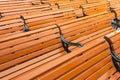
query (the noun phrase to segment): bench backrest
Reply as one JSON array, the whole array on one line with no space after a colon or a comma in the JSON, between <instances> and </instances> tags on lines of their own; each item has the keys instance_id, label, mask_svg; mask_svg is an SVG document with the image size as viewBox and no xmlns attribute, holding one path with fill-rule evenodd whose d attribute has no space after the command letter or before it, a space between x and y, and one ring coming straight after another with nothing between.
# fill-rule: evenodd
<instances>
[{"instance_id":1,"label":"bench backrest","mask_svg":"<svg viewBox=\"0 0 120 80\"><path fill-rule=\"evenodd\" d=\"M20 16L12 16L8 17L4 17L0 19L0 27L1 25L0 30L0 35L1 39L3 37L10 36L8 34L10 33L11 34L18 31L23 31L24 28L23 27L24 23L23 22L21 18L20 20ZM16 32L16 34L17 34L17 33Z\"/></svg>"},{"instance_id":2,"label":"bench backrest","mask_svg":"<svg viewBox=\"0 0 120 80\"><path fill-rule=\"evenodd\" d=\"M59 47L63 46L61 44L61 43L59 32L59 31L56 25L52 25L54 26L51 26L39 29L25 33L22 33L18 35L15 35L4 38L1 39L0 42L0 71L8 68L15 65L19 64L28 60L36 57L39 56L43 59L47 58L53 55L57 54L62 50L64 49ZM60 54L58 56L62 55L64 54Z\"/></svg>"}]
</instances>

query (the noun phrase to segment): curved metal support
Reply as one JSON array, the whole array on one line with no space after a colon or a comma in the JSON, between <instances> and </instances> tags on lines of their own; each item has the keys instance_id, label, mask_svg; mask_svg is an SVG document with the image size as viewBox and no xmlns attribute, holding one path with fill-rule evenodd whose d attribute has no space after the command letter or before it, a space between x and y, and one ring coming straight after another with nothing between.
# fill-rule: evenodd
<instances>
[{"instance_id":1,"label":"curved metal support","mask_svg":"<svg viewBox=\"0 0 120 80\"><path fill-rule=\"evenodd\" d=\"M64 50L68 53L72 52L68 49L70 45L71 46L83 47L83 44L71 42L66 40L63 36L62 32L59 26L56 24L59 30L61 40Z\"/></svg>"},{"instance_id":2,"label":"curved metal support","mask_svg":"<svg viewBox=\"0 0 120 80\"><path fill-rule=\"evenodd\" d=\"M59 10L60 8L60 7L58 3L55 3L55 4L58 8Z\"/></svg>"},{"instance_id":3,"label":"curved metal support","mask_svg":"<svg viewBox=\"0 0 120 80\"><path fill-rule=\"evenodd\" d=\"M110 6L109 9L110 7L110 11L114 13L116 19L118 17L116 11L114 10L116 9Z\"/></svg>"},{"instance_id":4,"label":"curved metal support","mask_svg":"<svg viewBox=\"0 0 120 80\"><path fill-rule=\"evenodd\" d=\"M116 29L120 28L120 19L118 17L117 13L114 8L113 9L110 5L110 11L114 13L115 17L111 22L112 25L115 30L118 30Z\"/></svg>"},{"instance_id":5,"label":"curved metal support","mask_svg":"<svg viewBox=\"0 0 120 80\"><path fill-rule=\"evenodd\" d=\"M23 21L24 22L24 26L23 27L25 32L26 32L30 31L29 27L27 25L23 16L20 16L20 17Z\"/></svg>"},{"instance_id":6,"label":"curved metal support","mask_svg":"<svg viewBox=\"0 0 120 80\"><path fill-rule=\"evenodd\" d=\"M111 40L107 37L106 36L104 37L106 41L107 41L109 45L112 58L114 66L115 66L116 70L120 72L120 65L119 67L120 63L120 57L115 53L114 48L112 44L113 44Z\"/></svg>"}]
</instances>

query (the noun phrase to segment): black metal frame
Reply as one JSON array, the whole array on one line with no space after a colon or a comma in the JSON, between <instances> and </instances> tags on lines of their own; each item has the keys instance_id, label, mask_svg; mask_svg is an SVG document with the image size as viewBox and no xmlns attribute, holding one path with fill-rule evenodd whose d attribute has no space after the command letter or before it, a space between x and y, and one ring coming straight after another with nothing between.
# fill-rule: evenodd
<instances>
[{"instance_id":1,"label":"black metal frame","mask_svg":"<svg viewBox=\"0 0 120 80\"><path fill-rule=\"evenodd\" d=\"M117 71L120 72L120 65L119 67L120 61L120 57L115 53L114 48L112 44L113 44L111 40L107 37L106 36L104 37L107 42L108 42L111 54L113 63Z\"/></svg>"},{"instance_id":2,"label":"black metal frame","mask_svg":"<svg viewBox=\"0 0 120 80\"><path fill-rule=\"evenodd\" d=\"M58 8L59 10L60 8L60 7L58 3L55 3L55 4Z\"/></svg>"},{"instance_id":3,"label":"black metal frame","mask_svg":"<svg viewBox=\"0 0 120 80\"><path fill-rule=\"evenodd\" d=\"M66 52L68 53L72 52L69 50L69 46L72 46L83 47L83 44L71 42L66 40L63 36L61 29L58 25L57 26L59 30L61 40L62 44L63 47Z\"/></svg>"},{"instance_id":4,"label":"black metal frame","mask_svg":"<svg viewBox=\"0 0 120 80\"><path fill-rule=\"evenodd\" d=\"M3 17L1 11L0 14L0 18L2 18Z\"/></svg>"},{"instance_id":5,"label":"black metal frame","mask_svg":"<svg viewBox=\"0 0 120 80\"><path fill-rule=\"evenodd\" d=\"M23 26L25 32L26 32L30 31L29 27L27 25L24 17L22 16L19 17L23 20L24 25Z\"/></svg>"},{"instance_id":6,"label":"black metal frame","mask_svg":"<svg viewBox=\"0 0 120 80\"><path fill-rule=\"evenodd\" d=\"M110 5L110 11L114 13L115 17L111 22L112 25L115 30L118 30L116 29L120 28L120 19L118 17L117 13L114 8L113 9Z\"/></svg>"}]
</instances>

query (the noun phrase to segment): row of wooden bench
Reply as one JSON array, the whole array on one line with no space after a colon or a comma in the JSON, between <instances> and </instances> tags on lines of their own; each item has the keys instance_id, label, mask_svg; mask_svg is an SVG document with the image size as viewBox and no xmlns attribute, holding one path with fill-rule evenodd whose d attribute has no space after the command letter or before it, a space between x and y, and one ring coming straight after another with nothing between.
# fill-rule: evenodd
<instances>
[{"instance_id":1,"label":"row of wooden bench","mask_svg":"<svg viewBox=\"0 0 120 80\"><path fill-rule=\"evenodd\" d=\"M97 3L102 2L99 0L62 0L64 1L60 0L25 0L27 1L23 0L19 0L15 1L17 0L11 1L12 0L8 1L3 1L5 0L1 1L0 2L0 6L6 8L4 7L8 7L8 9L10 5L10 7L15 6L22 6L20 7L27 5L25 6L29 5L33 5L42 4L48 3L53 4L53 3L50 2L54 2L54 4L59 3L61 4L62 2L62 4L66 3L64 4L68 3L72 3L76 2L81 5L93 3ZM117 1L111 1L111 3L114 7L114 4L118 3L117 4L120 2L119 0L115 0ZM108 0L103 0L103 1L107 1Z\"/></svg>"},{"instance_id":2,"label":"row of wooden bench","mask_svg":"<svg viewBox=\"0 0 120 80\"><path fill-rule=\"evenodd\" d=\"M81 12L76 11L75 9L60 9L60 10L51 10L51 8L48 8L43 6L35 7L33 8L33 11L32 8L22 9L21 10L19 9L14 12L14 10L12 11L12 10L10 10L8 12L5 12L6 14L5 15L7 16L0 19L0 26L2 26L0 27L0 38L3 38L14 34L18 34L18 33L24 32L24 31L34 30L42 27L50 26L50 25L57 24L57 23L60 23L65 21L72 20L77 18L81 18L82 16L86 16L84 14L81 14ZM103 6L104 7L104 9L102 8L103 10L100 10L99 9L95 11L92 11L92 10L94 10L94 9L96 6L93 6L93 9L90 9L90 8L92 8L91 6L88 10L90 9L91 11L90 12L89 11L87 12L88 15L92 15L94 13L95 14L95 13L100 13L100 12L108 11L109 12L110 9L109 9L109 7L105 7ZM41 12L38 12L38 10L41 10ZM102 5L107 5L106 3ZM18 15L18 14L21 14L21 16ZM10 16L10 15L14 15L14 16ZM94 5L96 5L95 3ZM44 11L42 12L42 10ZM9 12L11 12L10 14ZM76 12L78 13L76 14ZM27 13L26 15L25 13ZM86 9L87 10L87 8ZM26 10L28 10L26 11ZM18 11L16 12L16 11ZM97 3L98 4L98 3ZM100 4L101 4L101 3ZM100 7L101 8L101 7ZM29 12L29 13L28 12ZM64 20L63 20L64 19Z\"/></svg>"},{"instance_id":3,"label":"row of wooden bench","mask_svg":"<svg viewBox=\"0 0 120 80\"><path fill-rule=\"evenodd\" d=\"M79 3L83 4L87 4L96 3L100 1L101 0L41 0L43 1L52 3L61 2L63 3L68 2L77 1Z\"/></svg>"},{"instance_id":4,"label":"row of wooden bench","mask_svg":"<svg viewBox=\"0 0 120 80\"><path fill-rule=\"evenodd\" d=\"M1 19L0 26L1 24L1 31L0 29L1 38L11 35L19 33L26 31L26 28L24 27L25 25L28 26L29 30L33 30L43 27L45 27L55 24L69 20L71 20L76 19L74 11L74 9L69 9L65 10L59 10L52 12L46 13L48 12L40 14L38 13L34 14L24 15L24 16L20 18L20 16L5 17Z\"/></svg>"},{"instance_id":5,"label":"row of wooden bench","mask_svg":"<svg viewBox=\"0 0 120 80\"><path fill-rule=\"evenodd\" d=\"M52 24L58 24L56 23L61 22L61 19L66 19L66 21L70 19L73 19L78 18L84 16L85 16L85 12L81 10L73 9L75 10L69 9L64 10L65 9L63 8L60 9L64 9L59 11L60 10L50 10L53 8L49 7L51 6L47 4L45 5L40 5L32 7L19 9L7 10L3 10L1 17L3 17L3 18L0 19L1 22L0 23L1 26L0 35L1 38L15 34L16 34L22 31L23 33L23 31L27 31L27 29L29 30L33 30L37 29L41 27L48 26ZM106 4L108 4L103 2L99 4L98 3L93 5L95 6L92 7L88 6L88 11L87 13L87 8L84 10L86 10L86 14L89 15L93 14L93 12L95 13L94 14L98 12L98 13L100 12L98 11L103 12L109 9L107 5ZM100 6L105 4L107 6L103 8L102 9L104 10L100 10L101 7L99 7ZM98 6L99 10L96 8L94 8ZM39 25L37 24L41 25L41 26L37 26L35 25ZM35 15L33 16L31 18L31 15ZM33 29L28 29L30 27ZM22 17L20 16L18 15L22 15ZM28 27L26 30L27 25ZM46 17L46 18L44 17L45 15ZM49 17L49 18L47 17L48 15ZM10 16L13 15L15 16ZM91 10L95 10L93 11ZM7 16L5 17L3 16ZM44 19L44 23L43 21ZM41 12L38 12L39 11ZM48 13L50 14L47 14Z\"/></svg>"},{"instance_id":6,"label":"row of wooden bench","mask_svg":"<svg viewBox=\"0 0 120 80\"><path fill-rule=\"evenodd\" d=\"M1 4L9 4L7 3L13 4L20 3L24 3L37 2L48 2L53 3L60 2L64 2L77 1L80 3L86 4L87 3L93 3L101 1L99 0L8 0L10 1L1 0L1 2L0 0ZM12 3L12 1L13 1L13 2Z\"/></svg>"},{"instance_id":7,"label":"row of wooden bench","mask_svg":"<svg viewBox=\"0 0 120 80\"><path fill-rule=\"evenodd\" d=\"M69 9L65 10L62 10L56 11L49 13L48 12L41 14L28 14L30 15L25 14L21 17L17 16L13 16L1 18L1 29L0 50L0 79L3 80L55 80L53 79L62 80L68 80L72 79L77 80L97 80L95 79L102 80L108 79L112 80L116 80L120 78L119 74L115 69L112 63L109 46L106 41L105 42L106 37L112 39L111 41L113 42L115 52L119 54L119 45L116 45L120 43L119 39L120 31L113 32L114 30L111 26L111 21L114 17L113 13L111 13L107 11L103 11L93 15L91 15L76 19L74 9ZM28 26L28 27L31 31L25 32L24 33L20 30L26 29L24 28ZM110 34L105 37L105 40L103 37L107 34ZM117 11L118 15L119 13L119 8ZM15 26L20 26L20 28L19 28ZM9 34L7 33L12 32Z\"/></svg>"},{"instance_id":8,"label":"row of wooden bench","mask_svg":"<svg viewBox=\"0 0 120 80\"><path fill-rule=\"evenodd\" d=\"M11 36L0 40L0 53L2 53L0 56L0 67L1 71L0 76L1 80L10 80L8 79L15 80L27 80L35 78L39 78L41 80L46 80L50 78L50 80L57 79L55 78L62 79L72 78L79 74L81 75L82 72L86 73L90 66L92 67L89 69L94 69L96 66L96 70L90 71L90 73L82 78L87 78L90 80L93 78L99 78L95 75L99 73L100 73L98 76L103 74L105 72L98 72L94 72L99 69L102 71L101 69L106 69L106 72L112 66L108 46L103 38L103 36L113 31L113 30L110 24L111 18L115 17L111 15L107 12L103 12L101 13L74 20L69 21L64 23L60 23L56 25L46 27L42 28L32 31L26 33L22 33L18 35ZM62 46L61 41L59 28L58 27L61 29L63 37L69 41L81 43L83 44L83 47L79 48L73 46L69 47L69 51L70 49L72 53L66 54L67 53ZM97 66L95 65L100 65L102 66ZM95 50L98 49L97 51Z\"/></svg>"},{"instance_id":9,"label":"row of wooden bench","mask_svg":"<svg viewBox=\"0 0 120 80\"><path fill-rule=\"evenodd\" d=\"M68 9L73 8L75 11L76 15L82 16L84 14L82 13L86 14L85 13L88 15L94 14L98 12L98 13L109 9L107 4L109 3L104 1L103 1L100 3L89 4L81 6L78 2L72 1L73 2L59 3L60 2L56 3L57 6L56 7L58 6L58 10L59 9ZM12 7L6 6L8 7L2 7L1 5L2 9L1 7L0 12L1 18L5 16L18 15L27 14L33 12L33 13L38 12L52 10L53 8L53 10L55 9L56 11L57 8L54 7L48 4L44 4L30 5L23 5L25 4L21 5L20 3L20 6L18 5ZM92 13L93 12L95 13Z\"/></svg>"}]
</instances>

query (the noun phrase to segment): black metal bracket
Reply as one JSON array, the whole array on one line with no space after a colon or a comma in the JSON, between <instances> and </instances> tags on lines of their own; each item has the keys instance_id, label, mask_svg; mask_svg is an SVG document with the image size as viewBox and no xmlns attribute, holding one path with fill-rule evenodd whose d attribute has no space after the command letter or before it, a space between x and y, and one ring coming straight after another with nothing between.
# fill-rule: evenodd
<instances>
[{"instance_id":1,"label":"black metal bracket","mask_svg":"<svg viewBox=\"0 0 120 80\"><path fill-rule=\"evenodd\" d=\"M113 45L112 46L113 43L109 38L105 36L106 37L104 37L107 42L108 42L111 54L113 63L117 71L120 72L120 57L115 53Z\"/></svg>"},{"instance_id":2,"label":"black metal bracket","mask_svg":"<svg viewBox=\"0 0 120 80\"><path fill-rule=\"evenodd\" d=\"M19 17L23 20L24 25L23 26L25 32L26 32L30 31L29 27L27 25L24 17L22 16Z\"/></svg>"},{"instance_id":3,"label":"black metal bracket","mask_svg":"<svg viewBox=\"0 0 120 80\"><path fill-rule=\"evenodd\" d=\"M43 4L48 4L50 7L51 5L52 4L48 2L44 2L43 0L40 0L40 3Z\"/></svg>"},{"instance_id":4,"label":"black metal bracket","mask_svg":"<svg viewBox=\"0 0 120 80\"><path fill-rule=\"evenodd\" d=\"M3 17L1 11L0 14L0 18L2 18Z\"/></svg>"},{"instance_id":5,"label":"black metal bracket","mask_svg":"<svg viewBox=\"0 0 120 80\"><path fill-rule=\"evenodd\" d=\"M62 32L60 27L56 24L59 30L61 40L62 44L63 47L66 52L68 53L72 52L68 49L70 45L71 46L83 47L83 44L71 42L66 40L63 36Z\"/></svg>"},{"instance_id":6,"label":"black metal bracket","mask_svg":"<svg viewBox=\"0 0 120 80\"><path fill-rule=\"evenodd\" d=\"M118 17L117 13L114 8L110 6L110 10L113 14L114 12L115 17L111 22L112 25L115 30L118 30L116 29L120 28L120 19Z\"/></svg>"},{"instance_id":7,"label":"black metal bracket","mask_svg":"<svg viewBox=\"0 0 120 80\"><path fill-rule=\"evenodd\" d=\"M85 11L83 7L84 6L79 5L81 6L78 8L82 9L82 12L83 16L76 16L76 18L80 18L83 17L88 16Z\"/></svg>"},{"instance_id":8,"label":"black metal bracket","mask_svg":"<svg viewBox=\"0 0 120 80\"><path fill-rule=\"evenodd\" d=\"M109 9L110 7L110 11L114 13L116 19L118 17L116 11L114 10L116 9L110 6Z\"/></svg>"},{"instance_id":9,"label":"black metal bracket","mask_svg":"<svg viewBox=\"0 0 120 80\"><path fill-rule=\"evenodd\" d=\"M59 10L60 8L60 7L58 3L55 3L55 5L56 5Z\"/></svg>"}]
</instances>

